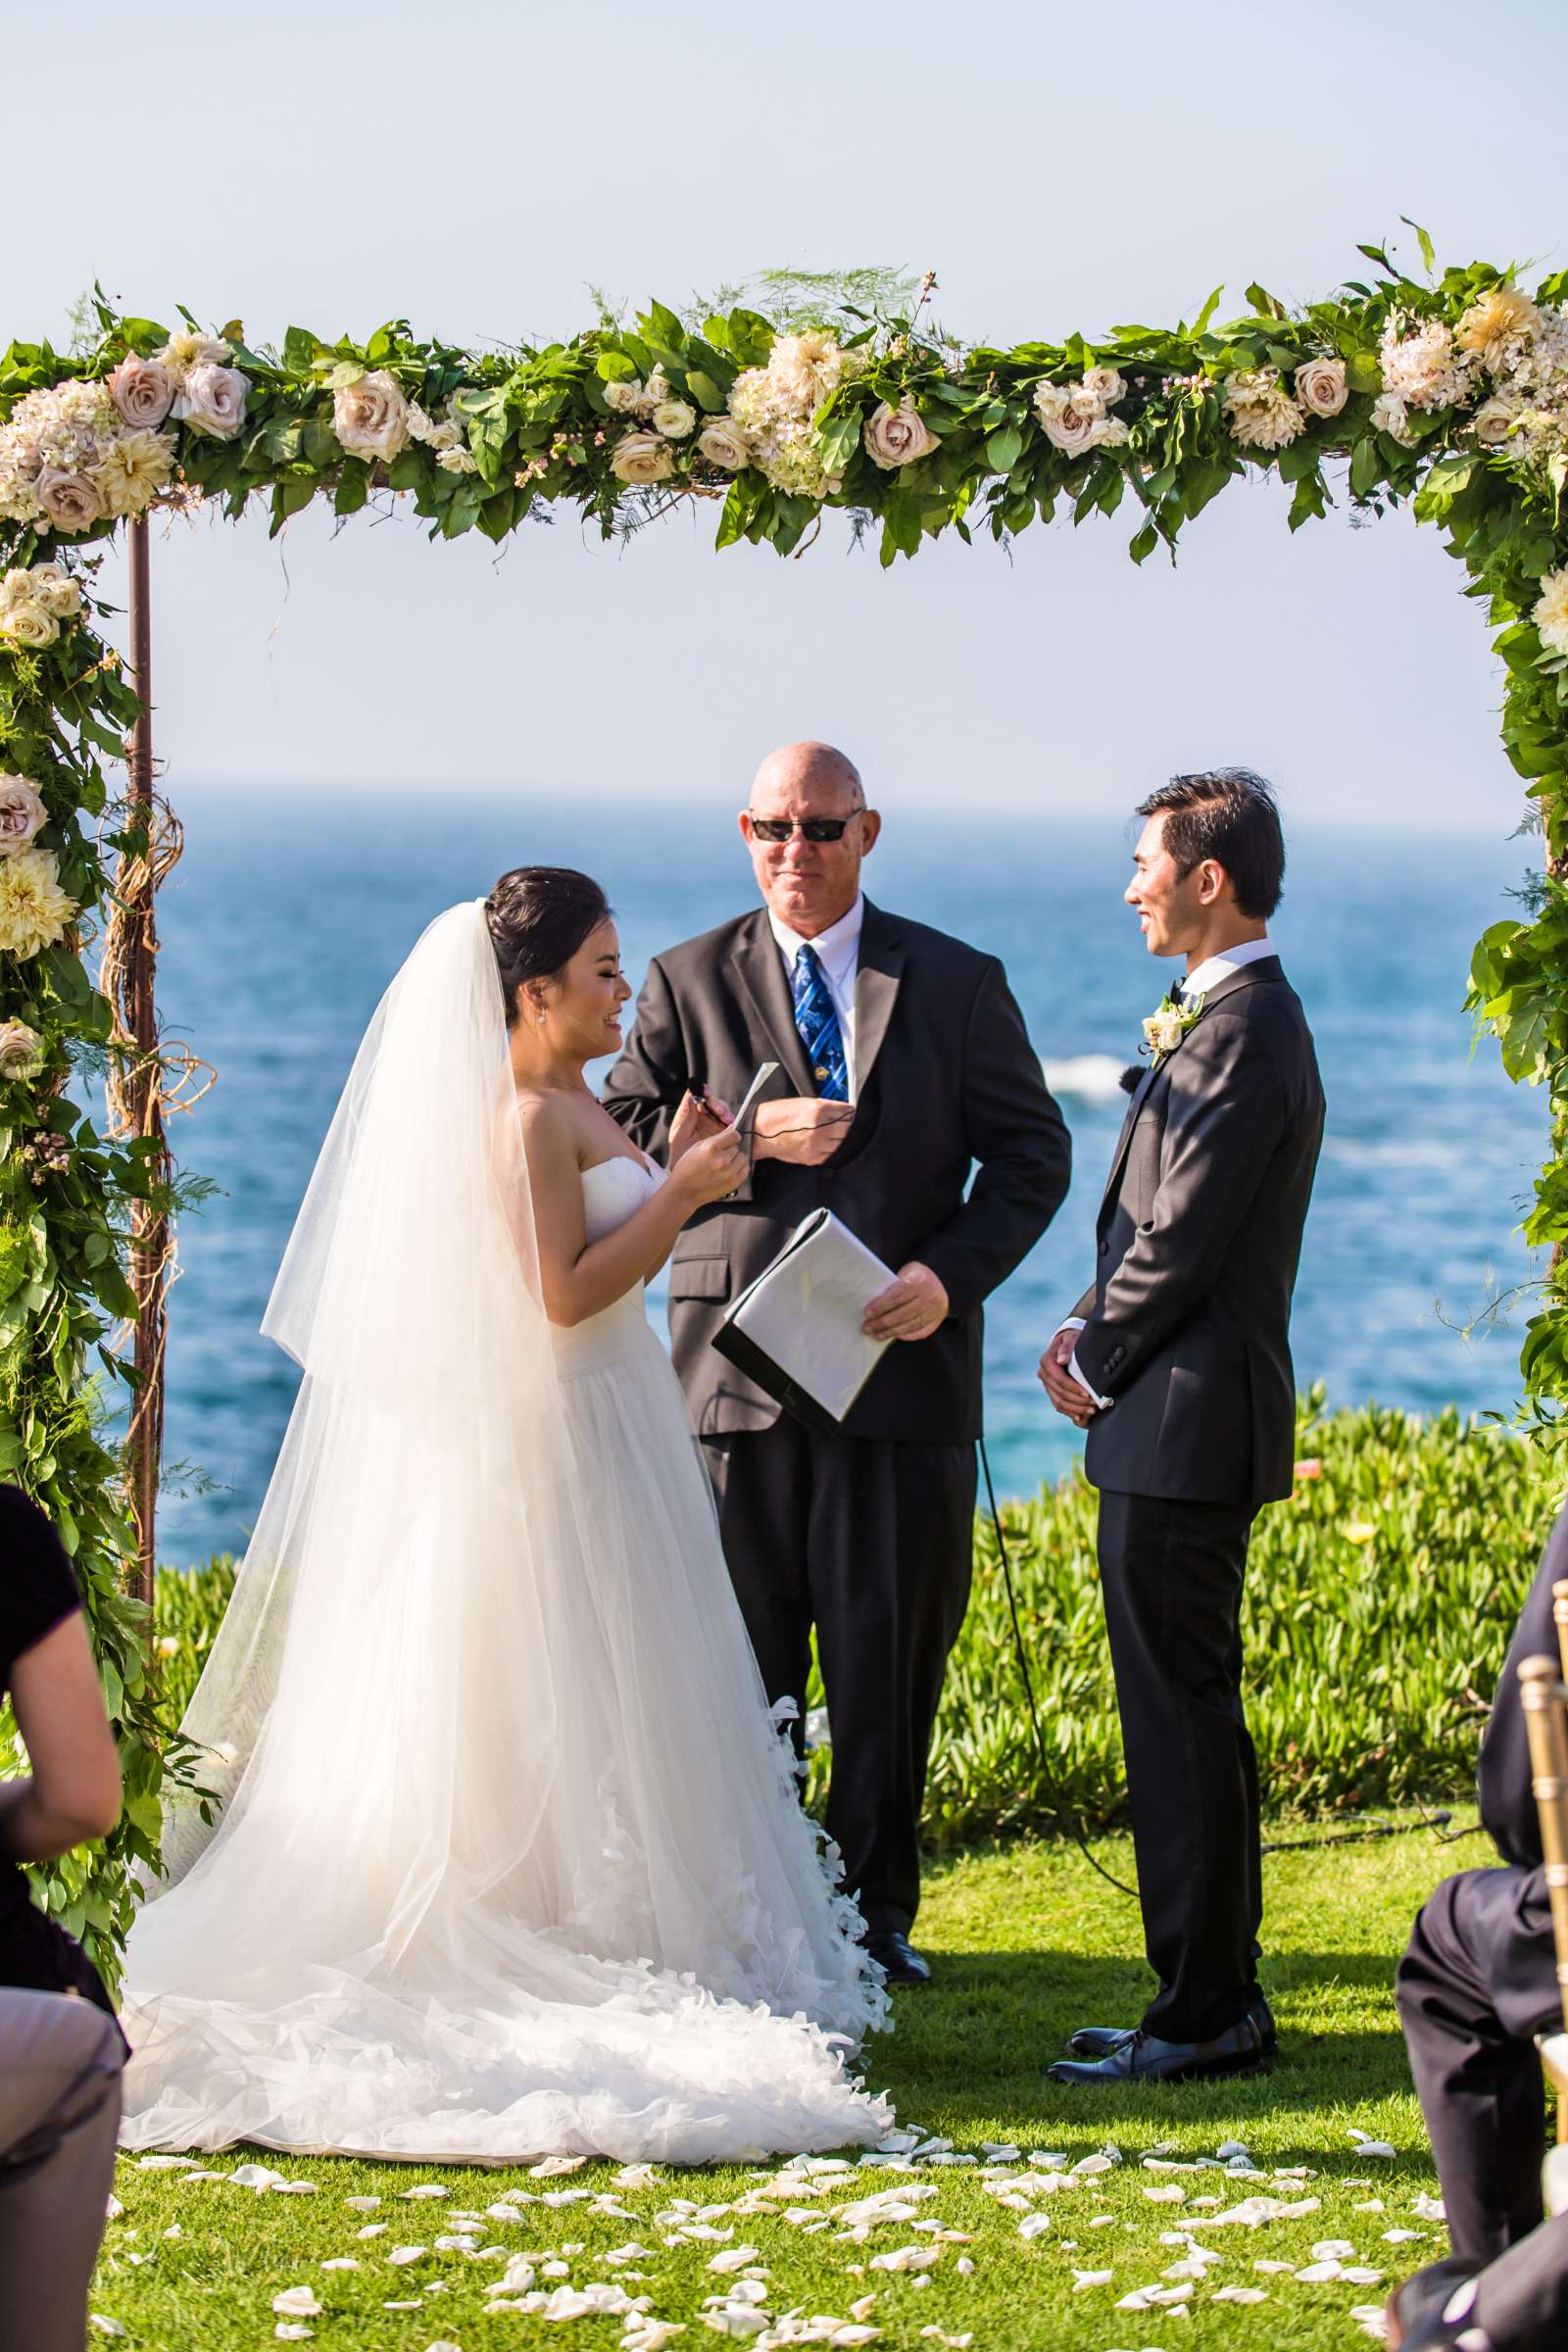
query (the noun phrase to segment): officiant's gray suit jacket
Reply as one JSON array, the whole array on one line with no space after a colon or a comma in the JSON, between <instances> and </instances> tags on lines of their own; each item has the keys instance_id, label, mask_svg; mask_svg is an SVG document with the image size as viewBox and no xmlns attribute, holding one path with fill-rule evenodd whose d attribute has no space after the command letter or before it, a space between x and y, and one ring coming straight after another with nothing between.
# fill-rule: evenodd
<instances>
[{"instance_id":1,"label":"officiant's gray suit jacket","mask_svg":"<svg viewBox=\"0 0 1568 2352\"><path fill-rule=\"evenodd\" d=\"M677 1240L669 1274L672 1353L701 1436L769 1428L781 1407L708 1345L728 1301L769 1263L807 1214L824 1204L892 1268L918 1257L944 1282L951 1316L929 1341L890 1347L844 1425L847 1435L942 1445L971 1443L981 1431L982 1300L1026 1255L1067 1194L1070 1140L998 959L937 930L882 911L866 901L859 949L855 1026L856 1102L853 1122L835 1156L819 1169L762 1160L737 1195L699 1213ZM816 1095L794 1019L789 981L763 908L656 957L639 998L634 1030L606 1086L604 1103L639 1148L662 1158L673 1112L694 1081L736 1105L762 1059L782 1065L761 1100Z\"/></svg>"},{"instance_id":2,"label":"officiant's gray suit jacket","mask_svg":"<svg viewBox=\"0 0 1568 2352\"><path fill-rule=\"evenodd\" d=\"M1077 1365L1092 1389L1112 1401L1089 1425L1085 1472L1098 1488L1180 1500L1261 1504L1290 1494L1294 1480L1295 1380L1289 1343L1290 1307L1323 1125L1324 1102L1312 1040L1302 1007L1275 956L1229 973L1205 994L1199 1018L1176 1049L1144 1075L1127 1112L1097 1221L1098 1278L1074 1311L1088 1320L1076 1343Z\"/></svg>"}]
</instances>

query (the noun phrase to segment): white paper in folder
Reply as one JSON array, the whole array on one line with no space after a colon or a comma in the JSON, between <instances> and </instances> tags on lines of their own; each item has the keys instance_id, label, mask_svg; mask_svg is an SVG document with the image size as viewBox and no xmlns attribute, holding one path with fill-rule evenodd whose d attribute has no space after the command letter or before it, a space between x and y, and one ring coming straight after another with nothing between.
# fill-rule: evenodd
<instances>
[{"instance_id":1,"label":"white paper in folder","mask_svg":"<svg viewBox=\"0 0 1568 2352\"><path fill-rule=\"evenodd\" d=\"M830 1211L819 1208L804 1221L778 1257L743 1293L723 1318L836 1421L846 1414L891 1343L868 1338L860 1328L866 1305L895 1282L895 1274Z\"/></svg>"}]
</instances>

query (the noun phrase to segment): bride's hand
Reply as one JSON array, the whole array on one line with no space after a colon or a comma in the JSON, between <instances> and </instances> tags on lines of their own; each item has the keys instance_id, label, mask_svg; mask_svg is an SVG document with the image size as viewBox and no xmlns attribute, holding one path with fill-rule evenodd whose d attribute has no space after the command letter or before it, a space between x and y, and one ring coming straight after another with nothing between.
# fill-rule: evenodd
<instances>
[{"instance_id":1,"label":"bride's hand","mask_svg":"<svg viewBox=\"0 0 1568 2352\"><path fill-rule=\"evenodd\" d=\"M694 1209L730 1196L745 1180L749 1171L749 1157L745 1142L732 1125L688 1144L671 1175L671 1184L679 1188Z\"/></svg>"},{"instance_id":2,"label":"bride's hand","mask_svg":"<svg viewBox=\"0 0 1568 2352\"><path fill-rule=\"evenodd\" d=\"M668 1165L672 1170L692 1145L721 1133L732 1124L732 1117L726 1105L713 1097L702 1098L688 1089L671 1123L668 1147Z\"/></svg>"}]
</instances>

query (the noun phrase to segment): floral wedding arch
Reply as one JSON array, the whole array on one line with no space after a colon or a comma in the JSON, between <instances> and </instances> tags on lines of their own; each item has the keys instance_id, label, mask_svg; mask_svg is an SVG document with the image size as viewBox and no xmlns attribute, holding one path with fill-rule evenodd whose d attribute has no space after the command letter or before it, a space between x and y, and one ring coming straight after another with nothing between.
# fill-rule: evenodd
<instances>
[{"instance_id":1,"label":"floral wedding arch","mask_svg":"<svg viewBox=\"0 0 1568 2352\"><path fill-rule=\"evenodd\" d=\"M498 542L564 502L613 535L698 496L718 505L717 538L803 552L830 508L878 532L884 564L947 530L1005 540L1066 507L1075 522L1130 506L1135 563L1167 545L1232 481L1264 469L1291 483L1290 528L1325 514L1333 484L1362 513L1403 503L1442 527L1488 612L1506 670L1502 738L1544 828L1544 870L1527 916L1489 929L1475 952L1469 999L1515 1077L1547 1087L1552 1142L1524 1232L1554 1254L1523 1350L1524 1391L1539 1432L1560 1431L1568 1383L1568 270L1524 293L1511 271L1478 264L1438 274L1420 230L1424 278L1364 245L1372 274L1295 314L1254 284L1246 316L1216 324L1217 292L1193 323L998 348L959 346L927 320L931 278L900 301L873 278L792 283L768 307L683 316L656 302L630 325L607 318L564 342L476 354L387 323L361 345L291 327L278 350L250 347L238 320L215 334L119 315L99 295L72 352L14 342L0 361L0 1475L28 1489L53 1514L81 1576L125 1772L126 1816L112 1839L40 1873L41 1895L110 1968L129 1911L128 1871L157 1861L160 1787L172 1750L146 1650L171 1216L187 1199L164 1143L164 1110L200 1083L200 1064L160 1035L153 996L153 892L178 852L178 826L152 787L146 589L148 512L216 502L229 517L267 497L274 530L318 498L340 515L401 498L448 539L474 528ZM102 636L97 554L123 521L131 533L133 677ZM130 1388L128 1461L104 1443L104 1385ZM68 1090L107 1077L108 1119L95 1119ZM130 789L112 790L108 772L128 760Z\"/></svg>"}]
</instances>

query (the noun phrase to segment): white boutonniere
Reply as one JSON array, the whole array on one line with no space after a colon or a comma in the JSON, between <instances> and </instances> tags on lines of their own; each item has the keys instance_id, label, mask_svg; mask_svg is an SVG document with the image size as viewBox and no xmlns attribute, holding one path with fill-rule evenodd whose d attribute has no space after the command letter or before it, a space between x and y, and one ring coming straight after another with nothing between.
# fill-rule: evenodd
<instances>
[{"instance_id":1,"label":"white boutonniere","mask_svg":"<svg viewBox=\"0 0 1568 2352\"><path fill-rule=\"evenodd\" d=\"M1168 993L1158 1008L1143 1022L1145 1045L1143 1050L1148 1053L1154 1067L1178 1047L1201 1014L1203 1000L1200 996L1190 1002L1179 1002L1173 993Z\"/></svg>"}]
</instances>

